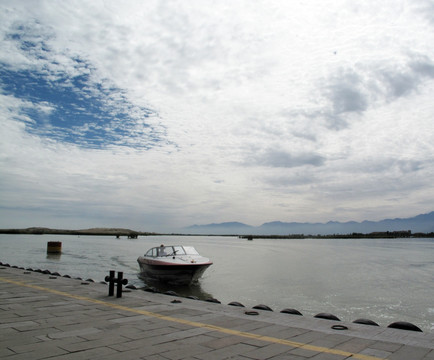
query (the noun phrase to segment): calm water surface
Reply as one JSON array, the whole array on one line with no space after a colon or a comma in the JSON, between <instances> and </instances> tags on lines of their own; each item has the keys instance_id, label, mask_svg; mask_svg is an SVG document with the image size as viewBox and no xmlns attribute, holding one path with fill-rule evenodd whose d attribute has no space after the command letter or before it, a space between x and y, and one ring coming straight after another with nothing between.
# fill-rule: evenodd
<instances>
[{"instance_id":1,"label":"calm water surface","mask_svg":"<svg viewBox=\"0 0 434 360\"><path fill-rule=\"evenodd\" d=\"M434 331L434 239L311 239L281 240L257 239L250 241L233 237L154 237L141 237L134 239L101 236L0 235L0 261L13 265L53 271L74 277L91 278L97 281L103 280L110 270L122 271L131 284L142 287L146 284L137 275L139 270L136 258L151 247L161 245L192 245L203 255L212 259L214 263L205 273L199 285L179 288L165 288L160 286L160 291L173 290L182 295L194 295L203 298L214 297L224 304L233 301L238 301L249 307L264 303L276 311L286 308L295 308L307 316L312 316L320 312L332 313L344 321L352 321L358 318L368 318L384 326L396 321L408 321L420 327L425 331ZM46 251L48 241L62 241L62 255L48 256Z\"/></svg>"}]
</instances>

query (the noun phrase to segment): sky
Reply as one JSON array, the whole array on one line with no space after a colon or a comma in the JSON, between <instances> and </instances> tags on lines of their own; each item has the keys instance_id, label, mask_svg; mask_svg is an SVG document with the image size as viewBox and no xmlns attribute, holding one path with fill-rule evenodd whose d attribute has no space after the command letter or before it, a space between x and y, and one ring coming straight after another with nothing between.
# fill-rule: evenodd
<instances>
[{"instance_id":1,"label":"sky","mask_svg":"<svg viewBox=\"0 0 434 360\"><path fill-rule=\"evenodd\" d=\"M255 226L272 221L294 222L360 221L413 216L434 211L434 0L299 0L243 0L50 1L0 0L0 228L22 228L36 226L71 229L98 227L121 227L142 231L171 232L191 225L236 221Z\"/></svg>"}]
</instances>

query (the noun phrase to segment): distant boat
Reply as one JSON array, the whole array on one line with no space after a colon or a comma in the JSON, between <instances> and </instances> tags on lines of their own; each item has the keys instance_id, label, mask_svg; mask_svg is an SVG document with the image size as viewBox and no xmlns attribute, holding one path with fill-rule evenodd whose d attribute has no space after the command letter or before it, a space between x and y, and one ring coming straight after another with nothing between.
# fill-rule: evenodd
<instances>
[{"instance_id":1,"label":"distant boat","mask_svg":"<svg viewBox=\"0 0 434 360\"><path fill-rule=\"evenodd\" d=\"M137 260L140 266L141 276L147 279L178 285L186 285L197 282L204 272L213 263L209 259L202 256L198 253L194 247L190 246L166 246L162 245L159 247L155 247L148 250L144 256L140 256Z\"/></svg>"}]
</instances>

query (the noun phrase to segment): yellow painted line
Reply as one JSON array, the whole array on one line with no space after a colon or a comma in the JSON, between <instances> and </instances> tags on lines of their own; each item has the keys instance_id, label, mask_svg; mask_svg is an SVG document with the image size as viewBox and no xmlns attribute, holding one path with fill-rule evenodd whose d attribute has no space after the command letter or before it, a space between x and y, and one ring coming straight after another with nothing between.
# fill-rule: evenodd
<instances>
[{"instance_id":1,"label":"yellow painted line","mask_svg":"<svg viewBox=\"0 0 434 360\"><path fill-rule=\"evenodd\" d=\"M131 308L125 306L87 297L40 286L18 281L7 279L0 276L0 281L1 281L42 291L74 299L102 305L115 309L156 318L168 321L211 330L223 333L266 342L285 345L295 348L303 349L321 353L325 353L344 356L362 360L385 360L382 358L360 354L324 347L311 345L293 341L282 339L241 331L226 328L222 327L183 319L164 315L144 310Z\"/></svg>"}]
</instances>

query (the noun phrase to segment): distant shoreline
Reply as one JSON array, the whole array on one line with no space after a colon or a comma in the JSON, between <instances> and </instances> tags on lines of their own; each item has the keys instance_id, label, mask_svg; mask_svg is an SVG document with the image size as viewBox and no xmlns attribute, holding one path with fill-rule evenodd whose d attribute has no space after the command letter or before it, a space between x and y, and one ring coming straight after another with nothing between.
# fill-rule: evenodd
<instances>
[{"instance_id":1,"label":"distant shoreline","mask_svg":"<svg viewBox=\"0 0 434 360\"><path fill-rule=\"evenodd\" d=\"M54 229L47 228L41 227L30 227L32 228L18 229L0 229L0 234L19 234L42 235L51 235L49 234L58 235L102 235L125 236L131 236L131 237L140 235L144 236L153 235L157 235L159 234L148 232L142 232L134 231L129 229L115 228L97 228L78 230Z\"/></svg>"},{"instance_id":2,"label":"distant shoreline","mask_svg":"<svg viewBox=\"0 0 434 360\"><path fill-rule=\"evenodd\" d=\"M0 229L0 234L8 234L47 235L80 235L103 236L126 236L130 238L136 238L139 236L226 236L230 236L242 238L250 240L257 239L294 239L317 238L338 238L342 239L351 238L434 238L434 232L428 233L412 233L409 231L390 231L369 233L365 234L361 233L341 234L320 235L300 234L276 235L261 235L227 234L196 234L166 233L144 232L121 228L96 228L77 230L55 229L40 227L32 227L23 229Z\"/></svg>"}]
</instances>

